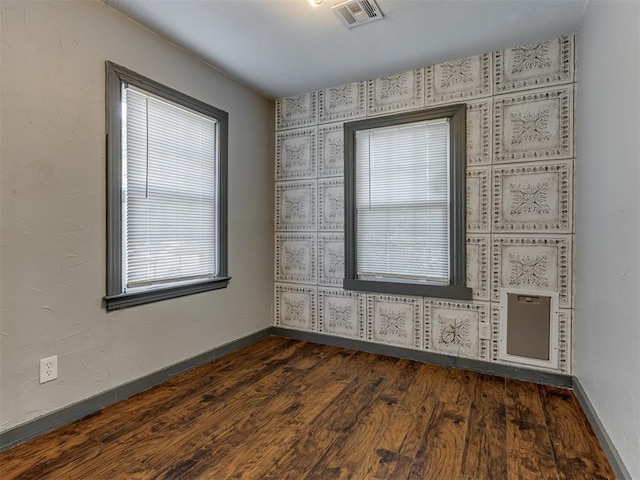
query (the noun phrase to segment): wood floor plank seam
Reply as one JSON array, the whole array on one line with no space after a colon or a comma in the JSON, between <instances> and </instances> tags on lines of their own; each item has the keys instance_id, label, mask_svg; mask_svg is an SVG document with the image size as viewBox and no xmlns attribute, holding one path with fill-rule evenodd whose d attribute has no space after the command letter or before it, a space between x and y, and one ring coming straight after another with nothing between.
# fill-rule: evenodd
<instances>
[{"instance_id":1,"label":"wood floor plank seam","mask_svg":"<svg viewBox=\"0 0 640 480\"><path fill-rule=\"evenodd\" d=\"M556 477L560 480L560 473L557 466L558 462L553 440L552 441L551 435L549 429L549 424L546 413L544 400L543 397L542 392L539 386L537 386L537 393L539 401L542 407L543 413L543 419L545 423L545 428L550 447L551 447L551 453L553 460L555 466L556 464Z\"/></svg>"},{"instance_id":2,"label":"wood floor plank seam","mask_svg":"<svg viewBox=\"0 0 640 480\"><path fill-rule=\"evenodd\" d=\"M508 423L507 412L507 408L505 403L504 408L504 421L505 441L505 445L508 441L507 428ZM510 471L508 459L505 463L505 470L507 479L513 478ZM507 397L507 393L506 378L503 382L503 391L505 402ZM508 456L508 449L505 449L505 455Z\"/></svg>"}]
</instances>

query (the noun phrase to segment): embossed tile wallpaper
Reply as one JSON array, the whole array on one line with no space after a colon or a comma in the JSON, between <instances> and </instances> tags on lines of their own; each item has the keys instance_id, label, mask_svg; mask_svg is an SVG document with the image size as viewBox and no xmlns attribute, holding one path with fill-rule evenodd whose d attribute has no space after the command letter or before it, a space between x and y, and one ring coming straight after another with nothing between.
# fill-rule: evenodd
<instances>
[{"instance_id":1,"label":"embossed tile wallpaper","mask_svg":"<svg viewBox=\"0 0 640 480\"><path fill-rule=\"evenodd\" d=\"M278 100L276 106L275 325L475 359L506 363L498 358L498 340L500 336L500 289L507 287L559 293L558 360L556 372L571 373L571 339L573 312L573 222L574 120L575 56L573 35L501 51L465 58ZM343 122L452 103L467 104L467 283L473 290L473 301L465 302L416 297L377 295L343 290L344 250ZM481 323L491 332L492 339L479 339Z\"/></svg>"}]
</instances>

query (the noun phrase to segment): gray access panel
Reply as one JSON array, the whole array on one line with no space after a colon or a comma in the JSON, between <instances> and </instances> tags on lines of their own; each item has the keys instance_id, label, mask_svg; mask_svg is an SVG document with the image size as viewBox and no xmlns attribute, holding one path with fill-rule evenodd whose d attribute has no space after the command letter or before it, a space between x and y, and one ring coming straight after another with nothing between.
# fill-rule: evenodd
<instances>
[{"instance_id":1,"label":"gray access panel","mask_svg":"<svg viewBox=\"0 0 640 480\"><path fill-rule=\"evenodd\" d=\"M506 346L506 354L548 361L550 360L551 298L547 296L526 295L508 292Z\"/></svg>"}]
</instances>

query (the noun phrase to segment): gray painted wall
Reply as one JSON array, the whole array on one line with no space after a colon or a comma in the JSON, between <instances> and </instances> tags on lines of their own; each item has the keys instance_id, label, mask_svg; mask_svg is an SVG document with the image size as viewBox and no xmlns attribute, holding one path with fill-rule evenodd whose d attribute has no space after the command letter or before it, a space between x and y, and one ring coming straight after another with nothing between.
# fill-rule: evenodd
<instances>
[{"instance_id":1,"label":"gray painted wall","mask_svg":"<svg viewBox=\"0 0 640 480\"><path fill-rule=\"evenodd\" d=\"M587 7L582 28L578 35L578 153L576 163L577 194L576 243L576 317L574 339L575 373L632 477L640 480L640 260L640 191L637 184L640 179L640 55L637 50L640 43L640 2L591 1Z\"/></svg>"},{"instance_id":2,"label":"gray painted wall","mask_svg":"<svg viewBox=\"0 0 640 480\"><path fill-rule=\"evenodd\" d=\"M1 208L0 292L2 301L0 334L1 366L0 427L3 431L270 326L273 285L273 217L272 166L273 106L267 100L99 2L93 1L38 2L2 1ZM230 288L107 314L100 306L105 290L105 110L104 63L108 59L229 112L230 123L229 186L229 271L233 278ZM59 354L59 380L38 385L38 359Z\"/></svg>"}]
</instances>

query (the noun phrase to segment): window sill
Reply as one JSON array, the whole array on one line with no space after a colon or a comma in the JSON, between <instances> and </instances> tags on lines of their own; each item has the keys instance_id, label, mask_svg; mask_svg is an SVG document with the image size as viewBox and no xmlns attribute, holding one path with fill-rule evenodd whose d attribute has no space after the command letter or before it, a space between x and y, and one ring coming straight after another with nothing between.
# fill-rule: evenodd
<instances>
[{"instance_id":1,"label":"window sill","mask_svg":"<svg viewBox=\"0 0 640 480\"><path fill-rule=\"evenodd\" d=\"M390 282L356 279L344 279L343 284L343 288L347 290L396 295L407 295L462 300L472 300L472 289L465 286L445 285L431 285L412 283Z\"/></svg>"},{"instance_id":2,"label":"window sill","mask_svg":"<svg viewBox=\"0 0 640 480\"><path fill-rule=\"evenodd\" d=\"M224 288L228 286L231 277L220 277L213 280L208 281L142 292L118 294L119 295L108 295L103 298L103 303L107 311L112 311L155 302Z\"/></svg>"}]
</instances>

